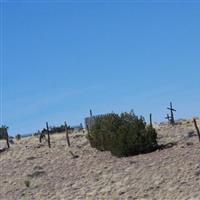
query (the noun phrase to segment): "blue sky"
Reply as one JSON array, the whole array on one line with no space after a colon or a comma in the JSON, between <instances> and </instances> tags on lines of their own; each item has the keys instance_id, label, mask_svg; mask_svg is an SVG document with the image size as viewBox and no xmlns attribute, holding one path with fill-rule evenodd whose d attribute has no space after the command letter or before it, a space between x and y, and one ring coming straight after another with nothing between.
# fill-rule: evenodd
<instances>
[{"instance_id":1,"label":"blue sky","mask_svg":"<svg viewBox=\"0 0 200 200\"><path fill-rule=\"evenodd\" d=\"M122 2L118 1L111 1L107 3L103 1L92 2L68 1L45 1L41 3L34 1L4 1L1 5L1 99L1 123L6 124L10 127L10 134L29 133L44 127L47 120L50 125L58 125L66 121L72 126L81 123L88 114L90 109L96 114L134 110L136 114L145 116L148 120L149 113L153 113L153 121L163 121L167 112L166 108L171 100L177 109L176 118L188 118L199 115L200 96L200 1L169 3L173 1L153 1L152 3L131 1Z\"/></svg>"}]
</instances>

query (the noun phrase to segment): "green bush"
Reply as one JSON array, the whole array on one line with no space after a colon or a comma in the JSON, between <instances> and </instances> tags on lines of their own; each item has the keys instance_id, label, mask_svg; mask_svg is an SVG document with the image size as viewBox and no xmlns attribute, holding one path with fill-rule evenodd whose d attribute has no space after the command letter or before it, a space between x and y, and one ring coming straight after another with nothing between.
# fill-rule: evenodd
<instances>
[{"instance_id":1,"label":"green bush","mask_svg":"<svg viewBox=\"0 0 200 200\"><path fill-rule=\"evenodd\" d=\"M154 128L150 126L147 126L145 122L143 117L136 116L133 112L127 113L125 112L120 115L114 114L105 115L95 118L95 122L91 128L88 134L88 138L90 143L92 147L96 148L102 151L110 151L113 155L120 156L127 156L150 152L156 149L157 145L157 134Z\"/></svg>"},{"instance_id":2,"label":"green bush","mask_svg":"<svg viewBox=\"0 0 200 200\"><path fill-rule=\"evenodd\" d=\"M20 140L21 139L21 135L19 134L18 134L15 136L16 140Z\"/></svg>"},{"instance_id":3,"label":"green bush","mask_svg":"<svg viewBox=\"0 0 200 200\"><path fill-rule=\"evenodd\" d=\"M8 135L8 127L4 125L3 124L0 128L0 140L3 139L7 139Z\"/></svg>"}]
</instances>

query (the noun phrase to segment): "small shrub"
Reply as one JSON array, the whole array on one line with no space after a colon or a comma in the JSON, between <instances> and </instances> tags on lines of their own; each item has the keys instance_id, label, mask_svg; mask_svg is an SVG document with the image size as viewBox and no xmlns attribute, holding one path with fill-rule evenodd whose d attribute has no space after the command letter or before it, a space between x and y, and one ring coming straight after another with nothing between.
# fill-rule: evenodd
<instances>
[{"instance_id":1,"label":"small shrub","mask_svg":"<svg viewBox=\"0 0 200 200\"><path fill-rule=\"evenodd\" d=\"M146 153L154 150L157 146L157 134L154 128L147 126L145 122L143 117L136 116L133 112L127 113L126 112L119 115L113 113L108 115L104 115L95 119L95 122L90 131L88 135L89 143L90 141L91 146L100 150L110 151L113 155L120 156L127 156L134 155L142 153Z\"/></svg>"},{"instance_id":2,"label":"small shrub","mask_svg":"<svg viewBox=\"0 0 200 200\"><path fill-rule=\"evenodd\" d=\"M26 187L30 187L30 180L25 180L24 183Z\"/></svg>"},{"instance_id":3,"label":"small shrub","mask_svg":"<svg viewBox=\"0 0 200 200\"><path fill-rule=\"evenodd\" d=\"M21 135L19 134L18 134L15 136L16 140L20 140L21 139Z\"/></svg>"},{"instance_id":4,"label":"small shrub","mask_svg":"<svg viewBox=\"0 0 200 200\"><path fill-rule=\"evenodd\" d=\"M79 158L79 156L74 154L72 151L69 151L69 152L71 155L73 159Z\"/></svg>"},{"instance_id":5,"label":"small shrub","mask_svg":"<svg viewBox=\"0 0 200 200\"><path fill-rule=\"evenodd\" d=\"M0 140L3 139L7 139L8 135L8 127L4 125L3 124L0 128Z\"/></svg>"}]
</instances>

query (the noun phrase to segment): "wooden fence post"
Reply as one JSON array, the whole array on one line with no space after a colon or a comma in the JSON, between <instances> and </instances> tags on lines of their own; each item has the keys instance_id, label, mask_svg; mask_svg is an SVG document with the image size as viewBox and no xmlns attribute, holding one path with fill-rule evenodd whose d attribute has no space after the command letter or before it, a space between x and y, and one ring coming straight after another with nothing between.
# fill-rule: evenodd
<instances>
[{"instance_id":1,"label":"wooden fence post","mask_svg":"<svg viewBox=\"0 0 200 200\"><path fill-rule=\"evenodd\" d=\"M88 124L86 124L86 128L89 135L90 132Z\"/></svg>"},{"instance_id":2,"label":"wooden fence post","mask_svg":"<svg viewBox=\"0 0 200 200\"><path fill-rule=\"evenodd\" d=\"M150 127L153 127L152 120L152 113L150 113Z\"/></svg>"},{"instance_id":3,"label":"wooden fence post","mask_svg":"<svg viewBox=\"0 0 200 200\"><path fill-rule=\"evenodd\" d=\"M90 108L90 117L92 117L93 116L92 111Z\"/></svg>"},{"instance_id":4,"label":"wooden fence post","mask_svg":"<svg viewBox=\"0 0 200 200\"><path fill-rule=\"evenodd\" d=\"M200 141L200 133L199 129L197 125L196 119L195 118L193 119L194 125L195 126L199 139L199 143Z\"/></svg>"},{"instance_id":5,"label":"wooden fence post","mask_svg":"<svg viewBox=\"0 0 200 200\"><path fill-rule=\"evenodd\" d=\"M42 140L42 132L39 137L39 141L41 144Z\"/></svg>"},{"instance_id":6,"label":"wooden fence post","mask_svg":"<svg viewBox=\"0 0 200 200\"><path fill-rule=\"evenodd\" d=\"M9 142L9 137L7 129L6 130L6 137L7 147L9 148L10 147Z\"/></svg>"},{"instance_id":7,"label":"wooden fence post","mask_svg":"<svg viewBox=\"0 0 200 200\"><path fill-rule=\"evenodd\" d=\"M51 147L50 140L50 136L49 129L48 122L46 122L46 125L48 137L48 145L50 149Z\"/></svg>"},{"instance_id":8,"label":"wooden fence post","mask_svg":"<svg viewBox=\"0 0 200 200\"><path fill-rule=\"evenodd\" d=\"M45 133L43 132L41 132L39 138L39 142L42 143L42 139L45 138L46 138Z\"/></svg>"},{"instance_id":9,"label":"wooden fence post","mask_svg":"<svg viewBox=\"0 0 200 200\"><path fill-rule=\"evenodd\" d=\"M68 147L70 147L70 143L68 131L67 123L65 121L65 127L66 137L68 145Z\"/></svg>"}]
</instances>

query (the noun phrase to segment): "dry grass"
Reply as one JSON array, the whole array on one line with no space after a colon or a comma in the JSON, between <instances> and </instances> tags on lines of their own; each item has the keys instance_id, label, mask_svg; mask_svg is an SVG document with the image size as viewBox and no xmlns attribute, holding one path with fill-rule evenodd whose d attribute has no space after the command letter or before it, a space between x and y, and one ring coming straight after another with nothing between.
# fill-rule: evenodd
<instances>
[{"instance_id":1,"label":"dry grass","mask_svg":"<svg viewBox=\"0 0 200 200\"><path fill-rule=\"evenodd\" d=\"M174 127L166 125L158 126L159 132L159 142L163 144L172 143L176 144L168 148L148 154L125 158L119 158L113 157L109 152L100 152L90 147L88 142L83 134L70 134L71 147L67 148L67 142L65 138L65 134L55 135L51 138L52 146L51 150L46 143L40 145L38 138L28 138L17 141L15 139L15 144L11 146L10 150L6 151L0 153L0 199L7 200L35 199L46 200L67 199L71 200L80 199L109 199L171 199L178 199L182 200L191 199L200 199L200 195L199 191L200 185L200 145L198 142L198 138L195 133L189 136L188 133L195 130L192 123L184 122Z\"/></svg>"}]
</instances>

